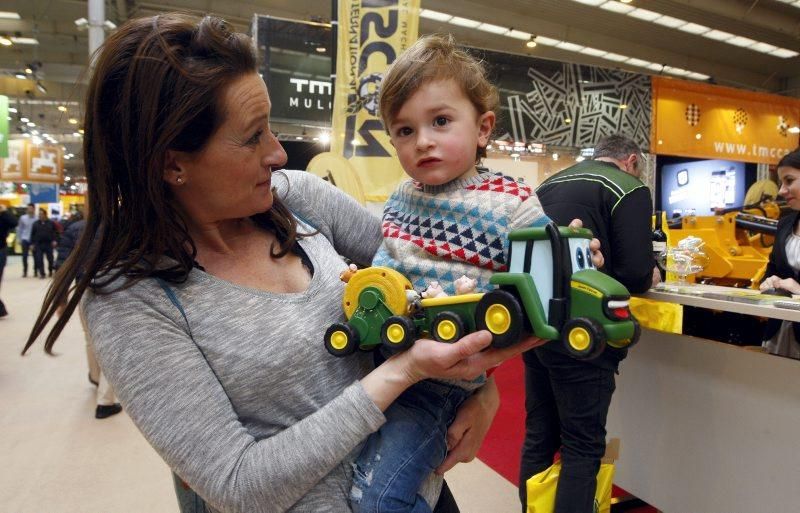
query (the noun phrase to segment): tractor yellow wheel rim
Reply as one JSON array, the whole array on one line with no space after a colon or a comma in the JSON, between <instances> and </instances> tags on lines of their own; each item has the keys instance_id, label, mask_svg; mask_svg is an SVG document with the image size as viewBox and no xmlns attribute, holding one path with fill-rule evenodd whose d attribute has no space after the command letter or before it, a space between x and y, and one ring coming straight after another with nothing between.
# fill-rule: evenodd
<instances>
[{"instance_id":1,"label":"tractor yellow wheel rim","mask_svg":"<svg viewBox=\"0 0 800 513\"><path fill-rule=\"evenodd\" d=\"M569 332L568 339L570 346L578 351L584 351L590 347L591 337L588 331L584 328L580 327L576 327Z\"/></svg>"},{"instance_id":2,"label":"tractor yellow wheel rim","mask_svg":"<svg viewBox=\"0 0 800 513\"><path fill-rule=\"evenodd\" d=\"M443 340L450 340L455 337L457 332L457 328L455 324L452 320L444 320L439 322L436 329L438 337Z\"/></svg>"},{"instance_id":3,"label":"tractor yellow wheel rim","mask_svg":"<svg viewBox=\"0 0 800 513\"><path fill-rule=\"evenodd\" d=\"M500 303L490 305L487 310L485 316L486 325L490 332L497 334L502 334L508 331L511 325L511 315L508 309Z\"/></svg>"},{"instance_id":4,"label":"tractor yellow wheel rim","mask_svg":"<svg viewBox=\"0 0 800 513\"><path fill-rule=\"evenodd\" d=\"M332 347L337 350L343 350L347 346L348 342L348 336L345 332L341 331L336 331L331 334L330 338L330 342Z\"/></svg>"},{"instance_id":5,"label":"tractor yellow wheel rim","mask_svg":"<svg viewBox=\"0 0 800 513\"><path fill-rule=\"evenodd\" d=\"M399 324L391 324L386 331L387 338L391 343L396 344L400 343L404 340L405 336L405 330L403 326Z\"/></svg>"}]
</instances>

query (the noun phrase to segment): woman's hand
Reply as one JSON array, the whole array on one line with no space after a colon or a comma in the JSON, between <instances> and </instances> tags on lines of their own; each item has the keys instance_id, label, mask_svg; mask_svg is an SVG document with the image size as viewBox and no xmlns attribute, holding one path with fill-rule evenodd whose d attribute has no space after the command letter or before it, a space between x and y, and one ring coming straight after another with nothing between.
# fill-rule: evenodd
<instances>
[{"instance_id":1,"label":"woman's hand","mask_svg":"<svg viewBox=\"0 0 800 513\"><path fill-rule=\"evenodd\" d=\"M592 238L589 245L590 250L592 254L592 262L595 268L600 269L604 264L604 257L601 251L601 244L598 238ZM572 220L568 226L570 228L582 228L583 226L582 220L576 218Z\"/></svg>"},{"instance_id":2,"label":"woman's hand","mask_svg":"<svg viewBox=\"0 0 800 513\"><path fill-rule=\"evenodd\" d=\"M489 377L485 385L479 389L466 400L459 409L454 420L447 431L447 440L448 454L442 464L434 471L438 474L443 474L449 470L458 463L472 461L476 456L497 412L500 403L499 392L493 378Z\"/></svg>"},{"instance_id":3,"label":"woman's hand","mask_svg":"<svg viewBox=\"0 0 800 513\"><path fill-rule=\"evenodd\" d=\"M365 377L361 382L366 392L380 409L384 410L408 387L421 380L431 378L472 380L488 369L496 366L508 359L543 343L541 339L530 337L510 347L499 349L486 349L491 341L491 335L486 329L465 336L456 342L448 344L426 339L417 340L410 349L393 356Z\"/></svg>"},{"instance_id":4,"label":"woman's hand","mask_svg":"<svg viewBox=\"0 0 800 513\"><path fill-rule=\"evenodd\" d=\"M764 280L759 287L760 291L764 291L771 288L787 290L793 294L800 294L800 284L792 278L787 278L783 279L776 275L772 275Z\"/></svg>"}]
</instances>

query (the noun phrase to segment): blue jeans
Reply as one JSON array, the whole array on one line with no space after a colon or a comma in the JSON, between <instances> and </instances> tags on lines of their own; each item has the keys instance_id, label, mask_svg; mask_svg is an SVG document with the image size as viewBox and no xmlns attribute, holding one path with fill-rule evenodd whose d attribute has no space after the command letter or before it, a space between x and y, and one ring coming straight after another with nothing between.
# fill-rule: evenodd
<instances>
[{"instance_id":1,"label":"blue jeans","mask_svg":"<svg viewBox=\"0 0 800 513\"><path fill-rule=\"evenodd\" d=\"M562 466L556 493L554 513L592 513L596 488L596 476L605 451L606 419L615 384L614 372L543 347L524 353L526 396L526 431L521 460L519 493L524 512L526 508L526 480L552 465L555 453L560 449Z\"/></svg>"},{"instance_id":2,"label":"blue jeans","mask_svg":"<svg viewBox=\"0 0 800 513\"><path fill-rule=\"evenodd\" d=\"M378 431L370 436L356 461L351 492L351 505L354 513L376 513L399 512L430 513L432 509L418 492L426 479L443 461L447 453L446 434L458 408L471 392L460 387L433 381L422 381L405 391L385 412L387 421Z\"/></svg>"}]
</instances>

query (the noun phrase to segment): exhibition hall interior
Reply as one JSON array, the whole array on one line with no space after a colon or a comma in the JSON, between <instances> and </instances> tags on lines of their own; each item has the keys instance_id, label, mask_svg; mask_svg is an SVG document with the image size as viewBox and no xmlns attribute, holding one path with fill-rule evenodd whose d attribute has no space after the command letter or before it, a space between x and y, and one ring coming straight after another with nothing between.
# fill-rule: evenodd
<instances>
[{"instance_id":1,"label":"exhibition hall interior","mask_svg":"<svg viewBox=\"0 0 800 513\"><path fill-rule=\"evenodd\" d=\"M403 0L0 0L0 493L0 511L76 513L243 511L346 511L360 499L358 449L385 435L378 427L394 408L381 402L397 383L383 372L459 349L488 330L491 349L469 353L481 377L452 381L465 363L425 375L469 393L454 417L439 426L442 449L468 456L443 475L448 490L420 511L478 513L707 513L796 512L800 497L796 426L800 421L800 184L800 0ZM207 256L201 221L244 222L272 244L268 267L239 273L250 253ZM239 92L245 72L219 71L238 64L220 51L237 38L252 44L259 105ZM467 168L448 168L466 144L442 133L474 112L478 125L477 168L468 147ZM457 45L457 55L417 82L430 62L407 56L421 38ZM218 150L231 121L254 115L268 104L267 128ZM249 168L268 175L252 189L270 202L250 210L254 193L242 193ZM476 82L490 84L498 97L490 109L475 99ZM203 31L226 33L211 49L197 50ZM391 96L380 88L390 79L412 84ZM173 12L196 27L177 37ZM209 377L188 381L187 357ZM134 277L128 288L100 293L102 286ZM150 41L156 37L151 53L122 43ZM536 210L521 223L515 201ZM404 76L387 74L394 63L411 66ZM180 102L202 90L209 104ZM432 184L425 181L441 168L452 174ZM225 20L220 26L199 21L208 15ZM589 231L565 225L577 217ZM423 488L411 499L431 502ZM320 500L320 490L345 498ZM437 97L437 84L456 92ZM530 463L545 451L546 465Z\"/></svg>"}]
</instances>

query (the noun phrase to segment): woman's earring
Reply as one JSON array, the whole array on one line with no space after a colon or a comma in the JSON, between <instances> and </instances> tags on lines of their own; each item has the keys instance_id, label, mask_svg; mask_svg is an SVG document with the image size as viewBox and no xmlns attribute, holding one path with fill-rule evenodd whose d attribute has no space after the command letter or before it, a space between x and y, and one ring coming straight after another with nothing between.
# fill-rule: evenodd
<instances>
[{"instance_id":1,"label":"woman's earring","mask_svg":"<svg viewBox=\"0 0 800 513\"><path fill-rule=\"evenodd\" d=\"M183 184L184 181L182 177L178 176L176 179L177 184Z\"/></svg>"}]
</instances>

